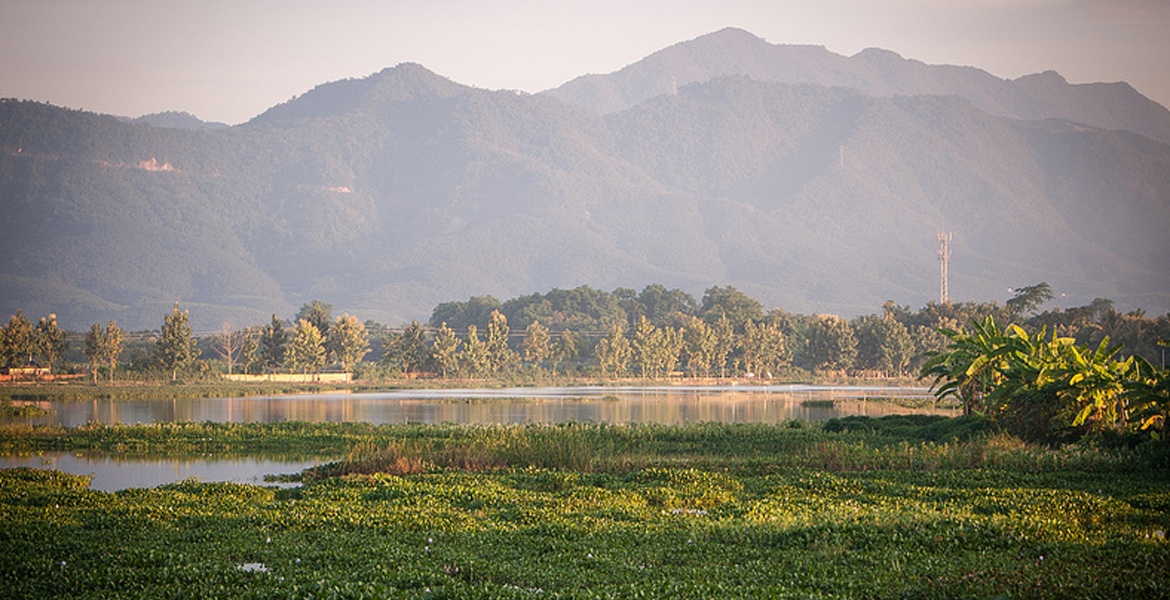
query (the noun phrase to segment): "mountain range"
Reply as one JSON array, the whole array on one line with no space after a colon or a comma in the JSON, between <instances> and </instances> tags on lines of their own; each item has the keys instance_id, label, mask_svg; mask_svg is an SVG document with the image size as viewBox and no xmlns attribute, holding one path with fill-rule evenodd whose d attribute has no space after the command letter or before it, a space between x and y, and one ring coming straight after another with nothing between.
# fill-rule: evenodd
<instances>
[{"instance_id":1,"label":"mountain range","mask_svg":"<svg viewBox=\"0 0 1170 600\"><path fill-rule=\"evenodd\" d=\"M1013 288L1047 280L1064 306L1084 305L1099 297L1159 314L1170 309L1170 112L1124 83L1072 85L1053 72L1006 81L974 68L927 65L878 49L843 58L818 47L774 45L741 30L727 29L667 48L612 74L584 76L537 95L466 87L415 64L402 64L363 78L325 83L238 126L223 128L180 114L136 122L23 100L0 100L0 309L36 316L55 312L65 328L113 319L130 329L157 327L175 300L189 310L197 330L261 323L316 298L334 304L336 310L391 324L426 318L438 303L489 294L502 299L558 287L636 288L655 282L699 295L707 287L732 285L765 303L792 311L853 315L878 311L885 300L918 306L939 296L938 232L951 231L950 294L956 300L1004 300Z\"/></svg>"}]
</instances>

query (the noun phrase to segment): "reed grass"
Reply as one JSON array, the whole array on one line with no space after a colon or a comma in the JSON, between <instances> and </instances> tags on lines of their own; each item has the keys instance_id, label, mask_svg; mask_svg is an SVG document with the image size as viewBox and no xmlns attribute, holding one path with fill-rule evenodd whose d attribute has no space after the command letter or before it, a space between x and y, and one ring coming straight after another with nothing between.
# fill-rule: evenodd
<instances>
[{"instance_id":1,"label":"reed grass","mask_svg":"<svg viewBox=\"0 0 1170 600\"><path fill-rule=\"evenodd\" d=\"M1161 461L1166 452L1149 452L1147 448L1104 448L1088 444L1050 447L1026 443L1009 434L973 427L961 419L929 420L917 430L891 425L888 431L829 431L824 427L794 423L789 426L730 424L700 424L680 426L591 424L507 426L470 426L424 429L390 426L400 434L387 439L369 438L352 447L344 460L316 467L305 474L307 480L356 474L386 473L398 475L448 469L477 472L530 468L550 469L588 473L618 473L650 468L732 469L755 472L774 472L790 469L810 469L834 472L881 471L930 471L992 469L1032 472L1051 470L1078 470L1096 472L1120 472ZM948 424L955 435L950 438L939 439L942 424ZM886 417L886 424L899 418Z\"/></svg>"},{"instance_id":2,"label":"reed grass","mask_svg":"<svg viewBox=\"0 0 1170 600\"><path fill-rule=\"evenodd\" d=\"M39 425L0 425L0 452L77 451L156 456L219 455L281 457L342 457L305 475L308 479L355 474L405 474L447 469L482 472L519 468L537 468L580 472L617 473L655 467L730 469L765 472L802 468L838 472L891 470L930 471L991 468L1024 471L1071 469L1098 472L1118 472L1146 466L1157 468L1170 463L1168 445L1151 442L1136 446L1109 446L1085 443L1052 447L1022 442L1019 438L994 430L985 420L914 415L876 418L852 417L816 424L793 421L781 425L705 423L682 425L589 423L505 425L449 425L284 422L276 423L161 423L149 425L87 425L75 428Z\"/></svg>"}]
</instances>

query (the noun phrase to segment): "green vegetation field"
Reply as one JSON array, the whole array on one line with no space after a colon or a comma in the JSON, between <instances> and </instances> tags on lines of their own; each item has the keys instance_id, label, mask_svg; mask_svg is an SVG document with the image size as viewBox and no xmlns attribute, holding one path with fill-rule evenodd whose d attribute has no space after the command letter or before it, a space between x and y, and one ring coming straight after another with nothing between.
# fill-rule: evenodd
<instances>
[{"instance_id":1,"label":"green vegetation field","mask_svg":"<svg viewBox=\"0 0 1170 600\"><path fill-rule=\"evenodd\" d=\"M8 453L56 449L100 449L118 453L342 453L348 458L304 474L304 486L295 489L191 481L107 494L89 489L87 479L54 471L0 470L0 590L10 598L987 598L997 597L1102 598L1170 598L1164 574L1170 569L1170 475L1162 442L1096 443L1045 449L993 431L977 418L896 417L839 419L826 424L647 426L582 425L467 427L308 423L0 428L0 449Z\"/></svg>"}]
</instances>

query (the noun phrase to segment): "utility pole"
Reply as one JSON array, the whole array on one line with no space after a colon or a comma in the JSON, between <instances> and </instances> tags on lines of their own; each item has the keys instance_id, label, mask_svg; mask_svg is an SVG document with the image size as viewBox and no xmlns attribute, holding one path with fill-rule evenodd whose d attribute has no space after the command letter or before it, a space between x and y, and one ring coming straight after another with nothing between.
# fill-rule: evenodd
<instances>
[{"instance_id":1,"label":"utility pole","mask_svg":"<svg viewBox=\"0 0 1170 600\"><path fill-rule=\"evenodd\" d=\"M951 254L949 247L953 234L943 232L938 234L938 239L940 246L938 257L940 261L941 273L940 304L949 304L948 273L948 265Z\"/></svg>"}]
</instances>

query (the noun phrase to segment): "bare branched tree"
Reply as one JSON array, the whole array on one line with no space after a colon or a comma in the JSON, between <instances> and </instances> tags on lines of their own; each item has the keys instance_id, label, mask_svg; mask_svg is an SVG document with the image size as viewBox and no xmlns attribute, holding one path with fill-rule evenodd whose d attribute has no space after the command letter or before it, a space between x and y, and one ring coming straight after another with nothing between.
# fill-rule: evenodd
<instances>
[{"instance_id":1,"label":"bare branched tree","mask_svg":"<svg viewBox=\"0 0 1170 600\"><path fill-rule=\"evenodd\" d=\"M212 348L227 364L227 374L232 374L235 362L240 358L247 334L246 330L237 330L232 322L226 321L221 324L221 330L213 337Z\"/></svg>"}]
</instances>

